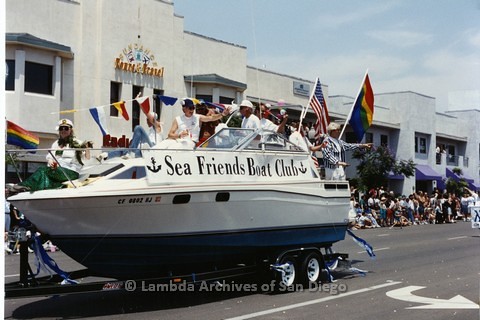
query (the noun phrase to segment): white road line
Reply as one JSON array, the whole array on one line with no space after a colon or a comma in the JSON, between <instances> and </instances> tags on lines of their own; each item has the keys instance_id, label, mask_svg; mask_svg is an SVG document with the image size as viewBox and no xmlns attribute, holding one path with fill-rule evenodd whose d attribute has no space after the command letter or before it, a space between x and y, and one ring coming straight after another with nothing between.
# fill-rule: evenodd
<instances>
[{"instance_id":1,"label":"white road line","mask_svg":"<svg viewBox=\"0 0 480 320\"><path fill-rule=\"evenodd\" d=\"M449 238L446 240L454 240L467 238L467 236L461 236L457 237Z\"/></svg>"},{"instance_id":2,"label":"white road line","mask_svg":"<svg viewBox=\"0 0 480 320\"><path fill-rule=\"evenodd\" d=\"M385 247L383 248L374 248L374 252L385 250L389 250L391 248L389 247ZM359 254L362 253L366 253L366 251L365 251L356 252Z\"/></svg>"},{"instance_id":3,"label":"white road line","mask_svg":"<svg viewBox=\"0 0 480 320\"><path fill-rule=\"evenodd\" d=\"M227 320L244 320L279 312L311 305L320 303L353 295L366 292L371 291L382 288L399 284L402 282L391 281L384 284L374 286L349 292L344 293L336 295L332 295L327 297L322 298L289 305L283 307L275 308L253 313L244 315L237 317L225 319Z\"/></svg>"},{"instance_id":4,"label":"white road line","mask_svg":"<svg viewBox=\"0 0 480 320\"><path fill-rule=\"evenodd\" d=\"M17 277L21 275L19 274L15 274L11 275L7 275L3 276L6 278L11 277Z\"/></svg>"},{"instance_id":5,"label":"white road line","mask_svg":"<svg viewBox=\"0 0 480 320\"><path fill-rule=\"evenodd\" d=\"M391 234L381 234L377 235L377 237L391 236L389 235Z\"/></svg>"}]
</instances>

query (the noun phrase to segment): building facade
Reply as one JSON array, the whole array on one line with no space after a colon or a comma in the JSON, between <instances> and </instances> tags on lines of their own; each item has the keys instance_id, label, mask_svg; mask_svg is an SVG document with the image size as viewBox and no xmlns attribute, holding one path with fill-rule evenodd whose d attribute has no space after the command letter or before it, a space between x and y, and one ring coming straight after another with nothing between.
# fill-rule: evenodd
<instances>
[{"instance_id":1,"label":"building facade","mask_svg":"<svg viewBox=\"0 0 480 320\"><path fill-rule=\"evenodd\" d=\"M249 99L253 101L284 105L294 119L308 102L314 81L246 65L248 48L184 30L184 17L177 15L172 2L160 0L141 0L134 2L126 0L38 0L33 2L25 0L6 0L6 62L8 73L6 80L6 118L39 135L41 148L48 148L56 138L55 125L61 117L74 120L76 136L84 140L92 140L97 148L107 143L88 110L93 107L104 110L106 117L106 124L111 138L130 137L135 125L146 125L144 115L135 99L140 92L145 96L192 97L220 103ZM419 165L416 177L407 179L391 178L390 187L403 194L419 188L429 191L438 183L439 187L453 168L460 168L475 188L479 182L480 134L476 129L480 115L477 109L436 113L435 99L413 92L375 93L375 109L374 122L364 139L375 144L387 144L402 159L412 159ZM344 122L355 98L344 96L328 97L328 86L323 86L332 121ZM159 115L167 132L175 116L181 113L180 104L168 105L157 99L152 99L152 107ZM123 100L129 117L128 122L112 104ZM436 150L437 145L447 151L437 159ZM347 174L356 175L353 165ZM314 121L312 113L307 120Z\"/></svg>"}]
</instances>

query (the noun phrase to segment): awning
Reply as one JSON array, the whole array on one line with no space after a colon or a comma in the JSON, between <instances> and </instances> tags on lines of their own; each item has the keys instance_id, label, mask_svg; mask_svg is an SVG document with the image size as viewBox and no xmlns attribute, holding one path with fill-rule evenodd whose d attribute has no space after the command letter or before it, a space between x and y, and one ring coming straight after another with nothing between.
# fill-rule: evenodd
<instances>
[{"instance_id":1,"label":"awning","mask_svg":"<svg viewBox=\"0 0 480 320\"><path fill-rule=\"evenodd\" d=\"M446 176L447 178L451 178L458 182L460 179L464 179L469 184L474 182L474 179L468 178L468 177L464 175L460 176L458 175L452 170L448 168L446 168Z\"/></svg>"},{"instance_id":2,"label":"awning","mask_svg":"<svg viewBox=\"0 0 480 320\"><path fill-rule=\"evenodd\" d=\"M473 190L471 191L476 191L480 190L480 185L479 183L471 182L473 183L469 183L469 189Z\"/></svg>"},{"instance_id":3,"label":"awning","mask_svg":"<svg viewBox=\"0 0 480 320\"><path fill-rule=\"evenodd\" d=\"M445 191L446 187L445 182L442 180L437 180L437 188L439 191L440 189L442 193L444 189Z\"/></svg>"},{"instance_id":4,"label":"awning","mask_svg":"<svg viewBox=\"0 0 480 320\"><path fill-rule=\"evenodd\" d=\"M394 174L391 170L388 175L388 179L391 180L404 180L404 175L400 174Z\"/></svg>"},{"instance_id":5,"label":"awning","mask_svg":"<svg viewBox=\"0 0 480 320\"><path fill-rule=\"evenodd\" d=\"M418 164L416 166L416 180L442 180L442 176L439 174L428 165L424 165Z\"/></svg>"},{"instance_id":6,"label":"awning","mask_svg":"<svg viewBox=\"0 0 480 320\"><path fill-rule=\"evenodd\" d=\"M465 175L461 175L461 176L458 175L452 170L448 168L446 168L446 177L451 178L458 182L461 179L465 180L466 183L467 181L468 187L468 188L474 191L480 190L480 184L476 183L475 184L475 180Z\"/></svg>"}]
</instances>

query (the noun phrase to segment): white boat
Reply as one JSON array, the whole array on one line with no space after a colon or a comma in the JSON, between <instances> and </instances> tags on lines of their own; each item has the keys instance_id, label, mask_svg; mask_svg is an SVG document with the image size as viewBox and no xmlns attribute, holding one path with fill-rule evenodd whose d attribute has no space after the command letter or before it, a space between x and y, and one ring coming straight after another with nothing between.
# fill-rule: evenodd
<instances>
[{"instance_id":1,"label":"white boat","mask_svg":"<svg viewBox=\"0 0 480 320\"><path fill-rule=\"evenodd\" d=\"M257 132L251 129L225 128L194 150L142 150L143 157L134 159L112 158L98 165L86 166L81 175L89 178L84 181L73 181L75 187L22 193L9 198L41 232L47 235L65 253L88 268L92 274L123 279L158 277L162 275L197 271L204 268L257 260L293 248L310 247L325 247L344 239L347 227L350 191L347 181L322 181L311 155L272 132Z\"/></svg>"}]
</instances>

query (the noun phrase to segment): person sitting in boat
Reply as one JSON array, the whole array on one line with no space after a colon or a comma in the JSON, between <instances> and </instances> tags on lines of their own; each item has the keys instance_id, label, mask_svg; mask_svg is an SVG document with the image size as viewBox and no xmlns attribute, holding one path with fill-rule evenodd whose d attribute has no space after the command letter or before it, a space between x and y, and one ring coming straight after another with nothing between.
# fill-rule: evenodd
<instances>
[{"instance_id":1,"label":"person sitting in boat","mask_svg":"<svg viewBox=\"0 0 480 320\"><path fill-rule=\"evenodd\" d=\"M217 121L230 113L230 107L228 107L220 114L205 115L195 114L195 103L190 99L184 98L181 103L183 114L175 118L168 134L168 138L158 145L158 148L163 149L193 149L199 141L200 135L200 130L202 123L207 122Z\"/></svg>"},{"instance_id":2,"label":"person sitting in boat","mask_svg":"<svg viewBox=\"0 0 480 320\"><path fill-rule=\"evenodd\" d=\"M262 103L260 106L255 109L255 116L260 119L260 127L264 130L275 132L282 134L285 132L285 126L289 115L285 114L282 120L278 125L274 123L268 118L273 115L270 111L269 107ZM281 140L279 139L277 135L265 133L264 136L264 142L271 143L277 143L282 144Z\"/></svg>"},{"instance_id":3,"label":"person sitting in boat","mask_svg":"<svg viewBox=\"0 0 480 320\"><path fill-rule=\"evenodd\" d=\"M305 151L316 152L322 149L323 145L323 143L322 143L318 145L312 145L312 144L307 137L306 138L304 131L302 134L300 131L304 127L299 125L299 122L292 122L292 124L291 124L293 128L291 135L290 133L289 141L298 146Z\"/></svg>"},{"instance_id":4,"label":"person sitting in boat","mask_svg":"<svg viewBox=\"0 0 480 320\"><path fill-rule=\"evenodd\" d=\"M120 156L125 159L139 157L141 157L141 148L142 144L148 145L151 149L158 144L163 140L163 129L161 124L158 120L158 115L153 112L149 112L146 116L147 127L149 127L148 132L140 125L135 126L134 130L133 135L130 141L129 150L119 150L107 152L104 152L97 156L97 160L101 162L106 159L109 158L119 157Z\"/></svg>"},{"instance_id":5,"label":"person sitting in boat","mask_svg":"<svg viewBox=\"0 0 480 320\"><path fill-rule=\"evenodd\" d=\"M370 143L365 144L353 143L348 143L339 139L340 131L340 124L331 121L327 128L328 134L324 140L322 149L325 169L326 178L333 180L346 180L344 168L348 165L345 161L345 151L361 148L369 148L373 145Z\"/></svg>"},{"instance_id":6,"label":"person sitting in boat","mask_svg":"<svg viewBox=\"0 0 480 320\"><path fill-rule=\"evenodd\" d=\"M31 176L24 181L14 186L14 189L20 191L33 191L58 188L63 186L63 182L77 179L85 159L90 159L90 149L94 144L90 141L83 142L74 136L74 129L73 122L68 119L63 119L58 122L56 129L59 134L59 139L54 142L51 147L52 150L46 156L48 166L38 168Z\"/></svg>"},{"instance_id":7,"label":"person sitting in boat","mask_svg":"<svg viewBox=\"0 0 480 320\"><path fill-rule=\"evenodd\" d=\"M204 142L216 132L216 128L220 122L220 120L215 120L217 121L206 122L202 123L200 130L199 136L199 140L197 144L197 146ZM207 116L211 116L217 114L217 113L214 107L210 107L206 104L204 103L200 103L202 104L197 105L196 112L198 114Z\"/></svg>"},{"instance_id":8,"label":"person sitting in boat","mask_svg":"<svg viewBox=\"0 0 480 320\"><path fill-rule=\"evenodd\" d=\"M285 113L282 118L282 119L278 125L274 123L271 120L267 119L271 116L275 117L271 112L269 106L262 103L259 108L256 108L255 112L255 116L256 116L261 119L260 120L260 125L262 129L267 130L273 131L279 133L284 133L285 131L285 126L287 122L288 118L288 114Z\"/></svg>"},{"instance_id":9,"label":"person sitting in boat","mask_svg":"<svg viewBox=\"0 0 480 320\"><path fill-rule=\"evenodd\" d=\"M243 117L241 125L241 128L245 128L258 129L261 127L260 119L254 114L253 105L251 101L247 100L243 100L240 105L240 112Z\"/></svg>"}]
</instances>

